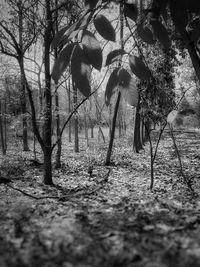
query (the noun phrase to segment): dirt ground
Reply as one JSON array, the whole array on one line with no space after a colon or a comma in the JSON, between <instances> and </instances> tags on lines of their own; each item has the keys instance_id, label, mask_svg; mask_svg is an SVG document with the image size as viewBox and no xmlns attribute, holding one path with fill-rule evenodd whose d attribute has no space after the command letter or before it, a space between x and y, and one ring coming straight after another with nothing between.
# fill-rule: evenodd
<instances>
[{"instance_id":1,"label":"dirt ground","mask_svg":"<svg viewBox=\"0 0 200 267\"><path fill-rule=\"evenodd\" d=\"M21 152L16 146L9 150L7 156L0 156L0 170L3 175L12 179L13 183L5 184L0 184L0 267L7 267L133 267L200 267L200 132L176 133L177 142L182 159L184 174L190 182L192 190L189 189L180 173L177 157L170 136L166 133L164 138L161 142L155 165L155 183L153 191L149 191L150 177L150 160L148 143L143 151L138 154L133 153L130 138L121 138L116 141L112 159L112 165L108 167L104 166L107 144L99 144L95 139L88 149L82 139L80 153L73 153L73 144L63 145L62 168L53 172L55 187L46 186L42 184L42 165L35 166L32 152ZM88 165L90 161L93 165L93 173L91 178L88 173ZM12 189L19 188L22 192Z\"/></svg>"}]
</instances>

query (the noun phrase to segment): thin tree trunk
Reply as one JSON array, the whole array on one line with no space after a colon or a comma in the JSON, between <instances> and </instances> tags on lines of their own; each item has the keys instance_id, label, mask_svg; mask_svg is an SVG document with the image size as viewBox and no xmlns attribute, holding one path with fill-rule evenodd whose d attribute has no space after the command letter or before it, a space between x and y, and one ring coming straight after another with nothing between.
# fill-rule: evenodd
<instances>
[{"instance_id":1,"label":"thin tree trunk","mask_svg":"<svg viewBox=\"0 0 200 267\"><path fill-rule=\"evenodd\" d=\"M88 131L87 116L87 115L85 112L84 117L84 125L85 133L85 137L87 144L87 148L89 146L89 142ZM84 111L86 112L86 110Z\"/></svg>"},{"instance_id":2,"label":"thin tree trunk","mask_svg":"<svg viewBox=\"0 0 200 267\"><path fill-rule=\"evenodd\" d=\"M94 138L94 125L91 118L90 119L90 130L91 136L90 134L91 138Z\"/></svg>"},{"instance_id":3,"label":"thin tree trunk","mask_svg":"<svg viewBox=\"0 0 200 267\"><path fill-rule=\"evenodd\" d=\"M102 137L104 144L105 142L105 137L103 132L100 126L99 125L98 134L98 141L100 142L101 137Z\"/></svg>"},{"instance_id":4,"label":"thin tree trunk","mask_svg":"<svg viewBox=\"0 0 200 267\"><path fill-rule=\"evenodd\" d=\"M106 165L110 165L110 161L112 150L114 140L115 132L116 122L117 114L118 110L121 97L121 93L119 91L116 103L115 108L112 124L110 139L109 145L108 149L105 163Z\"/></svg>"},{"instance_id":5,"label":"thin tree trunk","mask_svg":"<svg viewBox=\"0 0 200 267\"><path fill-rule=\"evenodd\" d=\"M115 133L115 129L116 125L117 115L119 107L121 97L121 93L119 91L118 93L117 100L115 106L114 114L112 122L112 126L110 136L109 146L107 152L106 160L105 163L106 165L110 165L110 161L112 152L113 145ZM123 26L124 22L123 17L123 5L124 4L120 3L120 39L121 47L122 51L124 47L123 36ZM121 60L119 63L119 68L121 65Z\"/></svg>"},{"instance_id":6,"label":"thin tree trunk","mask_svg":"<svg viewBox=\"0 0 200 267\"><path fill-rule=\"evenodd\" d=\"M77 154L79 151L79 136L78 129L79 125L78 118L78 114L77 110L74 114L74 150ZM73 92L74 108L75 108L77 104L77 87L76 89L74 83L72 80L73 88Z\"/></svg>"},{"instance_id":7,"label":"thin tree trunk","mask_svg":"<svg viewBox=\"0 0 200 267\"><path fill-rule=\"evenodd\" d=\"M6 153L5 145L4 141L3 126L2 112L2 108L1 99L0 102L0 128L1 140L2 152L4 156Z\"/></svg>"},{"instance_id":8,"label":"thin tree trunk","mask_svg":"<svg viewBox=\"0 0 200 267\"><path fill-rule=\"evenodd\" d=\"M7 151L7 120L6 116L7 112L7 100L5 96L4 107L4 115L5 113L4 120L4 137L5 151Z\"/></svg>"},{"instance_id":9,"label":"thin tree trunk","mask_svg":"<svg viewBox=\"0 0 200 267\"><path fill-rule=\"evenodd\" d=\"M70 115L71 111L71 90L70 77L68 80L68 112ZM71 144L72 141L72 125L71 120L69 120L68 125L68 139Z\"/></svg>"},{"instance_id":10,"label":"thin tree trunk","mask_svg":"<svg viewBox=\"0 0 200 267\"><path fill-rule=\"evenodd\" d=\"M136 152L134 153L139 153L139 151L143 149L143 147L141 141L141 118L139 110L140 112L140 96L138 100L138 106L137 104L135 115L134 132L133 149Z\"/></svg>"},{"instance_id":11,"label":"thin tree trunk","mask_svg":"<svg viewBox=\"0 0 200 267\"><path fill-rule=\"evenodd\" d=\"M62 142L60 136L60 123L59 106L59 96L57 92L56 91L55 99L56 115L56 133L58 142L57 143L56 163L55 166L57 168L60 168L61 166L61 158L62 146Z\"/></svg>"}]
</instances>

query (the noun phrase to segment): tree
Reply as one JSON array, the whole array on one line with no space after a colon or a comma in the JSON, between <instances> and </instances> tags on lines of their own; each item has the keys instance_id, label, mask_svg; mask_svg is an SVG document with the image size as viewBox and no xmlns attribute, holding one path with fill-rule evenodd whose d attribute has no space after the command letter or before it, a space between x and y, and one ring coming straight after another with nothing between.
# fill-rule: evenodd
<instances>
[{"instance_id":1,"label":"tree","mask_svg":"<svg viewBox=\"0 0 200 267\"><path fill-rule=\"evenodd\" d=\"M200 5L199 1L191 0L192 1L186 0L173 0L175 1L169 0L163 1L157 0L153 0L151 11L149 14L150 20L153 24L156 32L157 32L157 37L161 40L162 44L166 46L169 39L168 35L164 32L160 31L161 27L160 26L160 19L162 15L163 17L165 12L168 5L170 10L171 20L172 20L176 30L180 36L183 44L188 51L194 68L199 81L200 81L200 63L198 42L200 37L199 32L199 26L200 24L199 19L200 9Z\"/></svg>"},{"instance_id":2,"label":"tree","mask_svg":"<svg viewBox=\"0 0 200 267\"><path fill-rule=\"evenodd\" d=\"M24 57L26 52L35 41L37 36L37 28L35 22L35 16L32 14L36 13L37 5L37 1L33 1L29 3L23 0L16 1L10 0L5 2L4 1L5 9L2 10L4 13L7 7L8 13L6 18L2 12L2 18L0 21L0 32L1 38L0 45L1 53L16 59L19 65L20 70L21 74L21 87L20 92L21 106L21 110L23 115L22 119L23 123L23 146L24 152L28 150L27 120L26 115L27 109L25 87L25 80L24 73L25 75Z\"/></svg>"}]
</instances>

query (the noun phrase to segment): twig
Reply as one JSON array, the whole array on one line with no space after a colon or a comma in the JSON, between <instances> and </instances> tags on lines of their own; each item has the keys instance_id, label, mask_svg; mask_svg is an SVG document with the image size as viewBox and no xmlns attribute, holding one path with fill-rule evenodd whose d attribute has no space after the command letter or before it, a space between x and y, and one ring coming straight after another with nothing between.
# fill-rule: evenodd
<instances>
[{"instance_id":1,"label":"twig","mask_svg":"<svg viewBox=\"0 0 200 267\"><path fill-rule=\"evenodd\" d=\"M26 192L25 191L18 188L14 187L9 184L4 184L7 186L12 189L21 193L24 194L24 195L37 200L46 199L58 199L61 197L55 196L34 196Z\"/></svg>"}]
</instances>

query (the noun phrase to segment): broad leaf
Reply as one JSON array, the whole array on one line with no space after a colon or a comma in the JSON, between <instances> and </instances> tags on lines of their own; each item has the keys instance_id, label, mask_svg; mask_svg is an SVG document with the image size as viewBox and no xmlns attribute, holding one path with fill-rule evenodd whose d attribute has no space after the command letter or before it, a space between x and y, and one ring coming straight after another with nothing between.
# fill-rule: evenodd
<instances>
[{"instance_id":1,"label":"broad leaf","mask_svg":"<svg viewBox=\"0 0 200 267\"><path fill-rule=\"evenodd\" d=\"M88 61L92 66L98 70L100 70L102 66L102 50L99 42L96 38L91 32L87 31L85 31L83 35L82 42L83 46L83 50L86 57Z\"/></svg>"},{"instance_id":2,"label":"broad leaf","mask_svg":"<svg viewBox=\"0 0 200 267\"><path fill-rule=\"evenodd\" d=\"M107 56L105 66L107 66L118 60L119 58L120 57L126 53L124 50L125 49L118 49L111 51Z\"/></svg>"},{"instance_id":3,"label":"broad leaf","mask_svg":"<svg viewBox=\"0 0 200 267\"><path fill-rule=\"evenodd\" d=\"M139 24L137 27L137 32L139 36L140 36L143 41L149 44L154 44L155 42L154 37L152 32L146 25L144 28L142 24Z\"/></svg>"},{"instance_id":4,"label":"broad leaf","mask_svg":"<svg viewBox=\"0 0 200 267\"><path fill-rule=\"evenodd\" d=\"M167 118L167 122L170 124L173 123L176 118L178 114L178 111L177 110L173 110L168 114Z\"/></svg>"},{"instance_id":5,"label":"broad leaf","mask_svg":"<svg viewBox=\"0 0 200 267\"><path fill-rule=\"evenodd\" d=\"M138 103L138 93L137 88L135 84L135 82L133 78L128 72L127 70L123 69L121 69L118 74L118 79L119 89L122 95L126 102L132 106L136 107Z\"/></svg>"},{"instance_id":6,"label":"broad leaf","mask_svg":"<svg viewBox=\"0 0 200 267\"><path fill-rule=\"evenodd\" d=\"M125 16L126 16L128 17L134 21L136 21L138 16L138 13L137 6L134 4L125 3L124 6L124 12Z\"/></svg>"},{"instance_id":7,"label":"broad leaf","mask_svg":"<svg viewBox=\"0 0 200 267\"><path fill-rule=\"evenodd\" d=\"M74 43L70 43L60 52L54 64L52 71L52 77L56 83L57 83L60 77L64 71L67 67L70 61L71 55L74 47Z\"/></svg>"},{"instance_id":8,"label":"broad leaf","mask_svg":"<svg viewBox=\"0 0 200 267\"><path fill-rule=\"evenodd\" d=\"M85 0L85 6L89 6L89 8L93 8L97 5L98 1L99 0Z\"/></svg>"},{"instance_id":9,"label":"broad leaf","mask_svg":"<svg viewBox=\"0 0 200 267\"><path fill-rule=\"evenodd\" d=\"M69 28L69 26L65 26L65 27L61 29L61 30L56 33L52 41L51 46L51 50L52 50L58 47L63 38L63 36L65 33Z\"/></svg>"},{"instance_id":10,"label":"broad leaf","mask_svg":"<svg viewBox=\"0 0 200 267\"><path fill-rule=\"evenodd\" d=\"M132 71L138 78L142 80L146 80L149 81L151 77L151 73L149 69L140 58L132 55L130 55L129 58L129 64Z\"/></svg>"},{"instance_id":11,"label":"broad leaf","mask_svg":"<svg viewBox=\"0 0 200 267\"><path fill-rule=\"evenodd\" d=\"M118 87L118 74L119 68L116 68L111 74L109 78L106 86L105 95L105 101L106 105L109 105L110 104L110 100L112 96L116 91Z\"/></svg>"},{"instance_id":12,"label":"broad leaf","mask_svg":"<svg viewBox=\"0 0 200 267\"><path fill-rule=\"evenodd\" d=\"M115 31L113 27L106 17L103 15L97 15L94 20L94 25L98 33L105 39L111 41L115 42Z\"/></svg>"},{"instance_id":13,"label":"broad leaf","mask_svg":"<svg viewBox=\"0 0 200 267\"><path fill-rule=\"evenodd\" d=\"M86 59L82 49L81 49L80 45L76 45L75 50L74 48L71 60L71 68L72 78L75 84L76 88L78 88L81 93L86 97L90 97L89 96L91 92L90 82L91 74L91 69Z\"/></svg>"},{"instance_id":14,"label":"broad leaf","mask_svg":"<svg viewBox=\"0 0 200 267\"><path fill-rule=\"evenodd\" d=\"M171 42L169 38L168 33L166 29L162 23L158 20L153 19L151 20L150 21L150 22L152 26L154 34L159 41L163 46L165 49L169 49L171 45Z\"/></svg>"}]
</instances>

